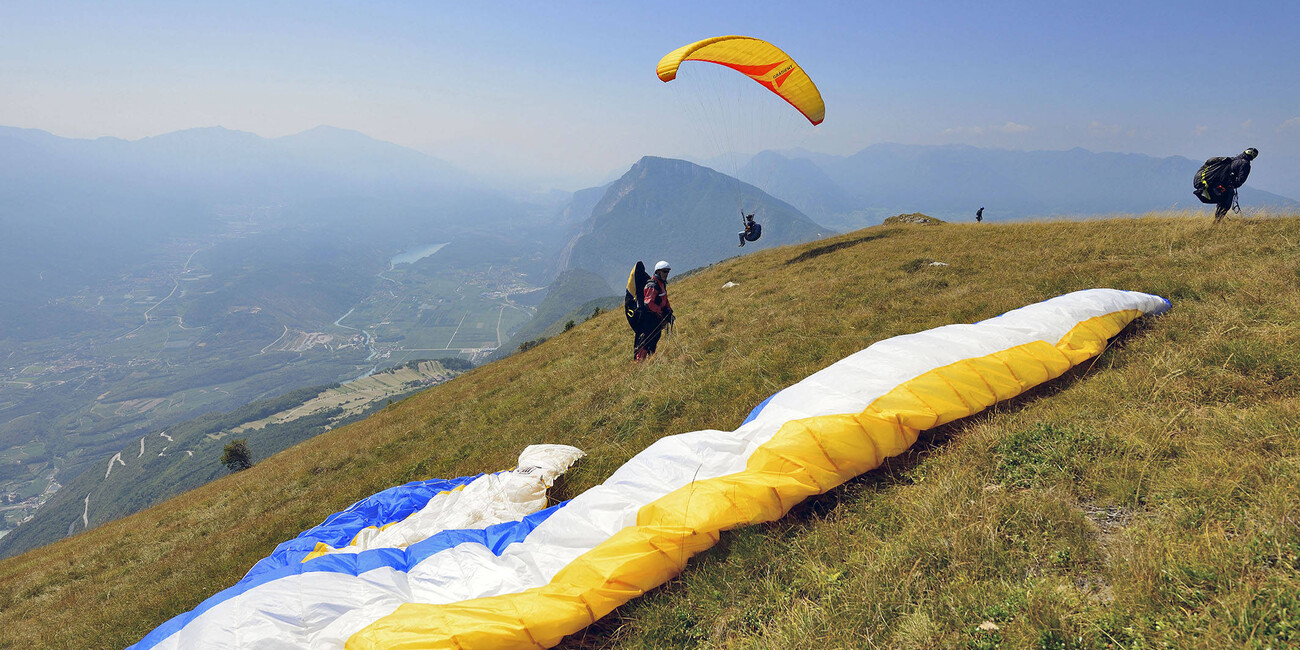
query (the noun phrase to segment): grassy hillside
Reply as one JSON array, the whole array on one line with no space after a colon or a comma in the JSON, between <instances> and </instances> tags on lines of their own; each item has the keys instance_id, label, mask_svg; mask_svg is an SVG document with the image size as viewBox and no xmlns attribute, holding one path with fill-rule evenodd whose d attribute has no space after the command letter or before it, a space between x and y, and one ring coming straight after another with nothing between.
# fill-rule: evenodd
<instances>
[{"instance_id":1,"label":"grassy hillside","mask_svg":"<svg viewBox=\"0 0 1300 650\"><path fill-rule=\"evenodd\" d=\"M1300 215L1263 215L1212 227L1204 213L1084 222L881 227L724 261L674 286L677 332L648 364L630 364L630 335L620 312L606 313L523 354L480 368L166 503L0 564L0 647L119 648L234 581L277 544L360 498L409 479L456 476L510 467L524 445L541 441L574 444L590 454L552 490L562 500L587 489L658 437L708 427L732 429L765 396L879 339L955 322L971 322L1074 289L1105 286L1159 293L1175 303L1169 315L1141 321L1094 362L1024 397L924 435L911 452L795 510L781 522L731 532L668 585L632 602L565 643L569 647L1042 647L1278 647L1300 642L1300 379Z\"/></svg>"}]
</instances>

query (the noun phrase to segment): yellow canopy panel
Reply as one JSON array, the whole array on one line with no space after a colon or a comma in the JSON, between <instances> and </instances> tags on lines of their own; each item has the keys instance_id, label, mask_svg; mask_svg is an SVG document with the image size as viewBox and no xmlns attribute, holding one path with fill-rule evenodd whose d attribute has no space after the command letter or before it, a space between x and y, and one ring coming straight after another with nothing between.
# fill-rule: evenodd
<instances>
[{"instance_id":1,"label":"yellow canopy panel","mask_svg":"<svg viewBox=\"0 0 1300 650\"><path fill-rule=\"evenodd\" d=\"M784 99L798 110L815 126L824 120L825 104L815 84L795 61L779 48L763 40L744 36L722 36L703 40L678 48L661 59L657 67L657 75L664 83L675 79L679 66L685 61L700 61L723 65L744 74Z\"/></svg>"}]
</instances>

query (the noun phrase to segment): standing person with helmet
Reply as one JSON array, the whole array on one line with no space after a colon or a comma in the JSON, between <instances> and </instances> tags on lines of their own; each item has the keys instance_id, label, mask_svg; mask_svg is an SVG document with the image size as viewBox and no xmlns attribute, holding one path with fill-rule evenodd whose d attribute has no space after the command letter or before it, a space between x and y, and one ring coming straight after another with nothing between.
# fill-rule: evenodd
<instances>
[{"instance_id":1,"label":"standing person with helmet","mask_svg":"<svg viewBox=\"0 0 1300 650\"><path fill-rule=\"evenodd\" d=\"M1237 205L1240 212L1237 202L1237 191L1246 181L1251 169L1251 161L1257 157L1259 151L1252 147L1233 158L1219 157L1208 159L1194 177L1194 192L1202 202L1217 204L1213 223L1220 223L1230 209Z\"/></svg>"},{"instance_id":2,"label":"standing person with helmet","mask_svg":"<svg viewBox=\"0 0 1300 650\"><path fill-rule=\"evenodd\" d=\"M663 328L675 322L675 317L669 302L667 291L667 278L670 271L669 263L661 260L654 266L654 274L644 287L643 292L645 311L641 328L637 336L638 341L635 350L634 359L639 361L655 353Z\"/></svg>"}]
</instances>

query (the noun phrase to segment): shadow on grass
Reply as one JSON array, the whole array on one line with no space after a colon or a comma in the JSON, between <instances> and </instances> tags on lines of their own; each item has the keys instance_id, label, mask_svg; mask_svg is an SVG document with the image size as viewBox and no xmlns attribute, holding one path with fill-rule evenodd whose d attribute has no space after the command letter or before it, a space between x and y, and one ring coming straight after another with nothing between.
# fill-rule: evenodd
<instances>
[{"instance_id":1,"label":"shadow on grass","mask_svg":"<svg viewBox=\"0 0 1300 650\"><path fill-rule=\"evenodd\" d=\"M914 471L929 455L939 452L952 440L971 427L986 422L994 417L1019 412L1041 399L1049 398L1070 388L1093 372L1093 368L1123 368L1125 359L1117 354L1130 339L1147 328L1149 316L1134 321L1111 340L1101 354L1072 368L1060 377L1035 387L1018 396L997 403L973 415L921 432L913 445L904 453L885 460L880 467L862 474L822 494L810 497L795 506L781 519L761 526L778 527L789 533L798 533L832 515L842 503L870 497L869 492L913 484ZM558 647L570 650L591 650L616 646L634 631L626 627L627 620L619 612L629 605L624 605L583 630L567 637ZM728 557L733 536L724 533L718 543L691 560L686 569L690 571L692 566ZM678 576L649 593L680 595L685 591L685 582Z\"/></svg>"},{"instance_id":2,"label":"shadow on grass","mask_svg":"<svg viewBox=\"0 0 1300 650\"><path fill-rule=\"evenodd\" d=\"M843 241L810 249L787 261L785 265L791 265L809 260L816 257L840 250L844 248L879 239L889 236L891 233L887 231L857 238Z\"/></svg>"}]
</instances>

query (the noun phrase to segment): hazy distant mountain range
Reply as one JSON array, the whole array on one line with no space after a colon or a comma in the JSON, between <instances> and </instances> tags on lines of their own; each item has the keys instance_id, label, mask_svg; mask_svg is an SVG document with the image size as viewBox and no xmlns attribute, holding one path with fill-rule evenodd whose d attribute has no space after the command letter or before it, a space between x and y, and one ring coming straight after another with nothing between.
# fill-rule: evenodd
<instances>
[{"instance_id":1,"label":"hazy distant mountain range","mask_svg":"<svg viewBox=\"0 0 1300 650\"><path fill-rule=\"evenodd\" d=\"M270 139L220 127L196 128L133 141L111 138L65 139L37 130L0 127L0 139L9 153L0 158L4 171L0 186L7 195L17 191L35 195L61 186L96 192L111 184L144 191L191 195L195 199L216 204L247 203L319 198L323 195L364 194L398 189L419 192L473 185L472 177L448 163L408 148L373 139L358 132L322 126L293 135Z\"/></svg>"},{"instance_id":2,"label":"hazy distant mountain range","mask_svg":"<svg viewBox=\"0 0 1300 650\"><path fill-rule=\"evenodd\" d=\"M486 225L516 220L528 210L501 193L479 185L467 174L437 158L349 131L324 126L295 135L271 139L221 128L193 129L135 141L106 138L90 140L60 138L41 131L0 127L0 222L5 230L0 240L0 281L10 301L42 301L50 295L79 287L95 276L121 269L164 240L213 232L219 222L269 216L284 222L345 230L355 240L418 238L454 222Z\"/></svg>"},{"instance_id":3,"label":"hazy distant mountain range","mask_svg":"<svg viewBox=\"0 0 1300 650\"><path fill-rule=\"evenodd\" d=\"M1058 216L1089 216L1119 213L1135 213L1202 206L1191 193L1191 178L1202 163L1178 156L1159 158L1138 154L1095 153L1079 148L1063 151L1015 151L962 146L926 146L878 144L844 157L800 151L780 153L767 151L754 156L739 172L740 179L753 184L786 201L828 226L844 229L876 224L893 214L919 212L949 220L969 220L979 207L985 207L985 218L993 221ZM1241 201L1244 206L1295 208L1300 204L1290 198L1255 189L1248 184L1241 191Z\"/></svg>"}]
</instances>

